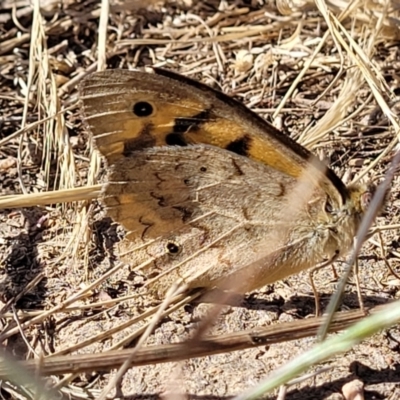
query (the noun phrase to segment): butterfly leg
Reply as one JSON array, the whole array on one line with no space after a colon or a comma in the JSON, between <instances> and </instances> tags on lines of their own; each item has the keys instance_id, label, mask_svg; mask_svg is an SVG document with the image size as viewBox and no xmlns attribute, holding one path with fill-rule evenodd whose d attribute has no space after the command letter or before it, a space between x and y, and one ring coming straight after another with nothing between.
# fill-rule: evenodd
<instances>
[{"instance_id":1,"label":"butterfly leg","mask_svg":"<svg viewBox=\"0 0 400 400\"><path fill-rule=\"evenodd\" d=\"M319 265L309 271L309 277L311 286L313 291L315 302L315 316L317 317L321 315L320 304L320 300L318 292L316 286L315 287L313 276L314 278L314 273L319 270L333 264L333 262L337 260L339 253L337 252L328 260L323 262Z\"/></svg>"}]
</instances>

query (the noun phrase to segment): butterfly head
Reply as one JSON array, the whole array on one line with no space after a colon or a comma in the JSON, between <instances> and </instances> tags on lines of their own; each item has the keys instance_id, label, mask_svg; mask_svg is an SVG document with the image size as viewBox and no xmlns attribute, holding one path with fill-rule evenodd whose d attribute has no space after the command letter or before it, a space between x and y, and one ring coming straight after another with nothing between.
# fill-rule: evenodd
<instances>
[{"instance_id":1,"label":"butterfly head","mask_svg":"<svg viewBox=\"0 0 400 400\"><path fill-rule=\"evenodd\" d=\"M359 184L347 186L347 190L346 197L339 207L333 206L328 196L325 206L325 211L330 217L331 222L329 230L331 239L329 242L329 248L334 247L336 252L342 254L348 251L352 244L354 236L356 235L362 219L369 206L375 191L375 186L371 184Z\"/></svg>"}]
</instances>

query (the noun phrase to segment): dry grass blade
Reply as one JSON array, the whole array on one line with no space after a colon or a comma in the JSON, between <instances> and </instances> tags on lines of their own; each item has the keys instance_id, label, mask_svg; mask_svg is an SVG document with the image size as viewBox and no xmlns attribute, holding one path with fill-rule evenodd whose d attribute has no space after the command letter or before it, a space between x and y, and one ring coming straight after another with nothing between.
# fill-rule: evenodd
<instances>
[{"instance_id":1,"label":"dry grass blade","mask_svg":"<svg viewBox=\"0 0 400 400\"><path fill-rule=\"evenodd\" d=\"M110 7L109 0L102 0L101 5L101 11L99 23L99 27L98 50L98 65L97 67L100 71L106 69L106 46L107 32L108 22Z\"/></svg>"},{"instance_id":2,"label":"dry grass blade","mask_svg":"<svg viewBox=\"0 0 400 400\"><path fill-rule=\"evenodd\" d=\"M57 375L71 372L80 373L98 371L108 371L118 367L129 359L130 366L137 366L170 362L240 350L290 341L302 338L315 336L318 329L325 317L282 323L272 326L218 336L205 337L188 346L187 342L155 346L147 346L136 351L134 359L131 359L132 349L115 350L99 354L58 355L42 359L39 372L44 375ZM359 311L337 313L330 327L330 332L337 332L347 328L364 317L364 313ZM37 364L35 360L21 362L20 365L30 370L35 370ZM0 369L0 377L7 376L7 368L4 364ZM378 312L382 307L377 307L368 311L372 313Z\"/></svg>"},{"instance_id":3,"label":"dry grass blade","mask_svg":"<svg viewBox=\"0 0 400 400\"><path fill-rule=\"evenodd\" d=\"M200 292L195 295L178 295L173 297L171 301L171 306L166 311L158 305L152 308L147 309L145 312L133 319L127 321L123 324L114 326L113 328L90 337L83 341L82 341L75 345L64 348L52 354L52 357L66 354L70 354L75 351L80 350L95 343L111 338L115 334L122 331L127 328L159 313L164 317L168 316L168 315L189 302L194 300L200 296L202 292ZM142 335L148 327L149 324L145 324L128 336L124 338L124 340L116 344L108 350L114 350L119 349L128 345Z\"/></svg>"},{"instance_id":4,"label":"dry grass blade","mask_svg":"<svg viewBox=\"0 0 400 400\"><path fill-rule=\"evenodd\" d=\"M132 362L136 357L138 353L143 347L143 346L162 318L169 306L175 302L174 298L181 290L182 282L178 281L170 287L157 311L139 339L137 344L132 350L129 356L119 368L114 378L110 380L107 386L105 387L100 395L98 400L105 400L112 389L117 387L117 393L121 393L121 383L124 375L130 367Z\"/></svg>"},{"instance_id":5,"label":"dry grass blade","mask_svg":"<svg viewBox=\"0 0 400 400\"><path fill-rule=\"evenodd\" d=\"M18 130L4 138L3 137L0 141L0 147L4 146L9 142L16 138L20 137L20 136L30 132L31 131L37 129L40 125L45 123L51 120L52 119L57 118L59 114L62 114L68 111L72 110L76 108L76 104L74 104L70 106L63 109L59 111L58 112L57 114L48 116L33 123L25 126L19 130Z\"/></svg>"},{"instance_id":6,"label":"dry grass blade","mask_svg":"<svg viewBox=\"0 0 400 400\"><path fill-rule=\"evenodd\" d=\"M86 293L97 287L98 285L109 277L116 273L122 266L118 263L116 266L108 271L99 278L70 297L61 303L53 307L49 310L45 311L39 315L34 317L31 319L22 323L20 328L25 329L34 324L40 323L50 316L65 309L67 307L84 297ZM1 342L19 332L19 328L8 327L10 328L5 330L0 334L0 342Z\"/></svg>"},{"instance_id":7,"label":"dry grass blade","mask_svg":"<svg viewBox=\"0 0 400 400\"><path fill-rule=\"evenodd\" d=\"M0 197L0 209L8 209L26 207L42 206L52 204L64 203L80 201L87 201L99 198L102 185L93 185L79 188L64 189L55 191L22 195L12 195Z\"/></svg>"}]
</instances>

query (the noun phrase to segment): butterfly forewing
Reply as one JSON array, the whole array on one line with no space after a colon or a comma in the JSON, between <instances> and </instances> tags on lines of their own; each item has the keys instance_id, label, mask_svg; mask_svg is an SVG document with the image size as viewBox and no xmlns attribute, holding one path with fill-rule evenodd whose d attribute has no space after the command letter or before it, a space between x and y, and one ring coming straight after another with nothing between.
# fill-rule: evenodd
<instances>
[{"instance_id":1,"label":"butterfly forewing","mask_svg":"<svg viewBox=\"0 0 400 400\"><path fill-rule=\"evenodd\" d=\"M200 83L169 71L155 69L154 73L123 70L112 70L99 72L91 75L83 81L81 88L81 98L86 121L93 134L96 145L100 151L108 160L110 164L134 151L150 147L165 145L175 145L184 146L196 143L208 144L234 152L270 166L290 176L298 177L305 173L312 158L313 171L309 175L309 179L319 183L335 197L346 197L347 193L344 185L330 170L307 150L285 135L240 103L220 92Z\"/></svg>"}]
</instances>

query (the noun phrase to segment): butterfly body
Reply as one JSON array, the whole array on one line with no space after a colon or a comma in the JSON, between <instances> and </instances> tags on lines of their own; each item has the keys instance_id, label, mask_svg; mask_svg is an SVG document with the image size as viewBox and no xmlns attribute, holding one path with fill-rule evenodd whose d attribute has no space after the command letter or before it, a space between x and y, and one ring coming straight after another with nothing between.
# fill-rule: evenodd
<instances>
[{"instance_id":1,"label":"butterfly body","mask_svg":"<svg viewBox=\"0 0 400 400\"><path fill-rule=\"evenodd\" d=\"M143 268L154 280L153 287L162 295L175 280L182 280L188 287L235 287L235 290L248 291L313 266L325 258L348 251L365 208L364 195L369 192L366 187L347 188L336 175L306 150L240 104L219 92L175 74L157 71L153 74L141 72L115 70L96 73L85 80L81 90L84 114L99 150L106 158L110 167L108 181L103 190L103 201L110 216L127 230L123 253L133 266Z\"/></svg>"}]
</instances>

